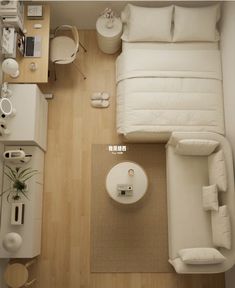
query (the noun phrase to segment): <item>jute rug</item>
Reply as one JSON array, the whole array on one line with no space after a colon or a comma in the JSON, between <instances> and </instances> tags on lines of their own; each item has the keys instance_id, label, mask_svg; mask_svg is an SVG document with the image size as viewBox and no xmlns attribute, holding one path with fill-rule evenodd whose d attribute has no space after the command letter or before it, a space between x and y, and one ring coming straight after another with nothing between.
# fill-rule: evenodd
<instances>
[{"instance_id":1,"label":"jute rug","mask_svg":"<svg viewBox=\"0 0 235 288\"><path fill-rule=\"evenodd\" d=\"M92 181L91 204L91 272L172 272L172 268L168 262L167 214L166 193L166 176L165 149L163 144L127 144L127 151L122 154L109 151L109 145L93 145L92 150ZM147 173L149 183L147 192L143 198L135 204L126 205L120 204L111 199L105 188L105 183L106 175L113 166L124 161L133 161L141 165Z\"/></svg>"}]
</instances>

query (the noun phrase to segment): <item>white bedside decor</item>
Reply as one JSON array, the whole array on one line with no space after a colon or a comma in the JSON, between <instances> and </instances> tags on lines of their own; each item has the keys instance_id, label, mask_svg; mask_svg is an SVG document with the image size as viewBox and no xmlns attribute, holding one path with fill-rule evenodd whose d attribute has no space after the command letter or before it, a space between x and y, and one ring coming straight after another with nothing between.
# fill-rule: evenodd
<instances>
[{"instance_id":1,"label":"white bedside decor","mask_svg":"<svg viewBox=\"0 0 235 288\"><path fill-rule=\"evenodd\" d=\"M106 26L107 28L111 28L113 27L114 17L114 12L111 8L107 8L101 13L101 17L102 15L105 19L106 17Z\"/></svg>"},{"instance_id":2,"label":"white bedside decor","mask_svg":"<svg viewBox=\"0 0 235 288\"><path fill-rule=\"evenodd\" d=\"M9 75L13 78L17 78L18 77L20 73L19 70L19 66L17 61L11 58L9 58L5 59L2 63L2 68L3 72Z\"/></svg>"},{"instance_id":3,"label":"white bedside decor","mask_svg":"<svg viewBox=\"0 0 235 288\"><path fill-rule=\"evenodd\" d=\"M112 20L112 24L108 23L107 22L107 18L103 17L105 16L100 16L97 21L96 24L97 37L98 45L101 51L108 54L113 54L117 52L120 49L121 45L122 24L121 20L117 17L113 17L110 21L111 22Z\"/></svg>"}]
</instances>

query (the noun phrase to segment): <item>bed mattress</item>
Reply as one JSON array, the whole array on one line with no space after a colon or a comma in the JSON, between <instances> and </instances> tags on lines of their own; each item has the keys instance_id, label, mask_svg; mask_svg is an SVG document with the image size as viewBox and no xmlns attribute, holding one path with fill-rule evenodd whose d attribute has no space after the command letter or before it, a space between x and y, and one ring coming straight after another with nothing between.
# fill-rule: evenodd
<instances>
[{"instance_id":1,"label":"bed mattress","mask_svg":"<svg viewBox=\"0 0 235 288\"><path fill-rule=\"evenodd\" d=\"M122 51L126 51L129 49L144 49L149 50L147 49L166 50L219 50L219 46L218 42L179 42L175 43L153 42L130 42L122 41Z\"/></svg>"},{"instance_id":2,"label":"bed mattress","mask_svg":"<svg viewBox=\"0 0 235 288\"><path fill-rule=\"evenodd\" d=\"M167 140L173 131L208 131L223 134L224 128L222 86L222 78L220 58L220 53L217 43L171 43L167 44L159 43L127 43L123 42L123 53L117 58L116 69L117 93L117 130L119 134L123 134L127 139L142 140L146 140L149 136L153 140Z\"/></svg>"}]
</instances>

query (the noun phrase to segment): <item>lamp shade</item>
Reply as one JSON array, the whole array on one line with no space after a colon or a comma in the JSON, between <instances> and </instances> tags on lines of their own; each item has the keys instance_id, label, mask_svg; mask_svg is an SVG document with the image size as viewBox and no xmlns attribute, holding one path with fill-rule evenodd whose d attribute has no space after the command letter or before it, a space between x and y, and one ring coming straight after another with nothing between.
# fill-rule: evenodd
<instances>
[{"instance_id":1,"label":"lamp shade","mask_svg":"<svg viewBox=\"0 0 235 288\"><path fill-rule=\"evenodd\" d=\"M17 78L19 75L19 66L17 61L11 58L9 58L5 59L2 63L2 69L4 73L8 74L13 78Z\"/></svg>"}]
</instances>

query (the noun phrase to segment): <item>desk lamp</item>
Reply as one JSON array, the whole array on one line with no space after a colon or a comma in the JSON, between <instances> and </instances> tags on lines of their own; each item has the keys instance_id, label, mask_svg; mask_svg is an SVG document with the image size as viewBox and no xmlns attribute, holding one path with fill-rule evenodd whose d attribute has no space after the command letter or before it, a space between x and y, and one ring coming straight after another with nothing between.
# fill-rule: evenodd
<instances>
[{"instance_id":1,"label":"desk lamp","mask_svg":"<svg viewBox=\"0 0 235 288\"><path fill-rule=\"evenodd\" d=\"M11 58L9 58L5 59L2 63L2 68L3 72L9 75L13 78L17 78L18 77L20 73L19 72L19 66L17 61Z\"/></svg>"}]
</instances>

